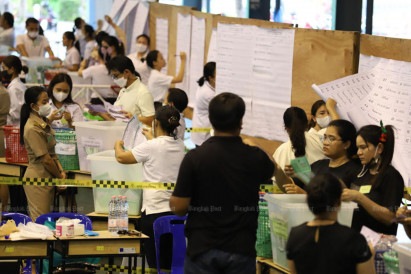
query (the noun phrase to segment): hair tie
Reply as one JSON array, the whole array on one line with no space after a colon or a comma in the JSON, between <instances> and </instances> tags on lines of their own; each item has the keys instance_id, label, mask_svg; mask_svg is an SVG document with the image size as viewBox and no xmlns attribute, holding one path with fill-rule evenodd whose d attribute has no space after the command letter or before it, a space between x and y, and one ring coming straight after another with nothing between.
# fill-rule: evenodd
<instances>
[{"instance_id":1,"label":"hair tie","mask_svg":"<svg viewBox=\"0 0 411 274\"><path fill-rule=\"evenodd\" d=\"M387 131L383 124L382 120L380 120L381 132L382 130L381 137L378 139L383 143L385 143L387 138Z\"/></svg>"},{"instance_id":2,"label":"hair tie","mask_svg":"<svg viewBox=\"0 0 411 274\"><path fill-rule=\"evenodd\" d=\"M177 121L177 117L175 116L171 116L168 120L169 124L170 123Z\"/></svg>"}]
</instances>

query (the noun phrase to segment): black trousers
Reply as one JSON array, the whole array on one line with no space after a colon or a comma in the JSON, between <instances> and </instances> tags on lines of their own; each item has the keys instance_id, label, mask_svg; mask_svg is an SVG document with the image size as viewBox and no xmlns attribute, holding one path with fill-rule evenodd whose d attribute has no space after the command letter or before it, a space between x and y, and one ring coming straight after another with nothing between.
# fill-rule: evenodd
<instances>
[{"instance_id":1,"label":"black trousers","mask_svg":"<svg viewBox=\"0 0 411 274\"><path fill-rule=\"evenodd\" d=\"M166 212L155 214L146 215L146 212L144 211L141 216L141 225L142 233L150 237L144 240L144 249L147 259L148 264L150 268L157 268L157 262L156 258L155 245L153 224L156 219L163 216L174 215L170 212ZM160 255L161 253L160 262L160 269L171 269L172 257L172 234L165 234L160 237Z\"/></svg>"}]
</instances>

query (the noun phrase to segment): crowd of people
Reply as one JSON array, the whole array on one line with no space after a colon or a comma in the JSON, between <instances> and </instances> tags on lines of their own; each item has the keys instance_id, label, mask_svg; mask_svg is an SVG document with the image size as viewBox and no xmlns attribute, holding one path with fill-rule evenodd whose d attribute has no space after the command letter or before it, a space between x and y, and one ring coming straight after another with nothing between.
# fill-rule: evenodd
<instances>
[{"instance_id":1,"label":"crowd of people","mask_svg":"<svg viewBox=\"0 0 411 274\"><path fill-rule=\"evenodd\" d=\"M7 11L1 15L0 22L3 31L0 35L0 44L4 44L26 57L43 57L47 51L49 58L59 61L54 67L78 72L79 76L91 80L94 85L114 85L121 88L118 94L110 89L98 89L91 99L91 104L101 104L105 101L123 108L124 117L137 116L147 127L142 130L147 141L126 152L121 141L114 143L116 161L124 164L143 163L143 181L153 182L176 183L174 191L143 189L142 216L142 232L151 238L144 245L150 268L157 268L154 244L153 222L159 217L172 214L187 216L186 233L188 243L184 273L255 273L255 247L258 211L259 186L272 180L286 193L307 194L307 202L316 219L292 229L287 246L290 269L293 273L373 273L372 251L359 231L365 226L379 233L396 235L398 223L403 223L407 233L411 237L411 211L401 205L404 187L402 176L391 164L394 152L395 130L391 125L368 125L358 129L349 121L340 119L335 109L337 102L331 99L313 103L310 122L304 110L294 105L284 112L284 123L289 139L271 155L251 139L240 137L245 108L243 98L231 93L216 94L216 62L205 64L194 102L193 128L212 128L212 133L192 133L191 138L197 148L185 153L184 145L185 122L183 112L189 103L185 91L169 86L183 81L186 57L184 52L180 52L181 64L178 75L165 75L160 70L167 65L164 56L157 50L150 50L150 38L145 33L136 37L137 52L125 55L125 33L107 16L106 21L115 29L117 37L94 28L78 17L72 31L64 32L62 40L67 50L65 61L55 57L46 37L39 33L39 22L33 18L26 19L26 33L11 39L14 18ZM10 55L3 59L1 77L4 85L0 90L0 125L20 125L20 141L27 149L29 164L24 178L67 178L55 152L54 128L75 128L74 122L85 120L82 108L72 99L73 81L67 73L58 73L47 87L26 87L19 77L27 71L20 58ZM24 186L30 216L34 220L42 214L50 212L55 189L47 186ZM337 213L343 201L355 201L359 207L354 214L351 228L339 225ZM306 157L315 175L308 184L295 174L290 161L298 157ZM172 260L169 253L161 264L161 268L169 268ZM107 113L90 112L106 120L116 120ZM7 188L1 184L1 198L7 197ZM171 239L164 239L164 246L171 250ZM0 145L0 154L4 155L4 145ZM363 186L369 186L368 191L363 191Z\"/></svg>"}]
</instances>

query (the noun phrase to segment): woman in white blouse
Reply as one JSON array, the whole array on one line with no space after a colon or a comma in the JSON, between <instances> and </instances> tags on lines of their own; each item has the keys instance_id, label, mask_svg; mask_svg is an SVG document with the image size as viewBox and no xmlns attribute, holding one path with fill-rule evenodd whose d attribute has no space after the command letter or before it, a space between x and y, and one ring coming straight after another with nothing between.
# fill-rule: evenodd
<instances>
[{"instance_id":1,"label":"woman in white blouse","mask_svg":"<svg viewBox=\"0 0 411 274\"><path fill-rule=\"evenodd\" d=\"M19 58L15 56L11 55L3 59L2 65L3 75L6 79L11 81L7 88L8 93L10 98L10 108L9 113L7 117L7 125L20 125L20 116L21 108L24 103L24 94L26 90L26 87L22 81L20 80L19 75L23 69L26 74L28 72L26 67L23 68L22 64Z\"/></svg>"},{"instance_id":2,"label":"woman in white blouse","mask_svg":"<svg viewBox=\"0 0 411 274\"><path fill-rule=\"evenodd\" d=\"M53 67L61 68L65 68L69 70L70 71L77 71L79 68L80 63L81 59L80 54L76 47L74 45L75 41L75 37L73 32L65 32L62 39L63 45L67 48L66 57L64 61L60 61L60 65L56 65Z\"/></svg>"},{"instance_id":3,"label":"woman in white blouse","mask_svg":"<svg viewBox=\"0 0 411 274\"><path fill-rule=\"evenodd\" d=\"M213 98L217 94L215 93L216 75L216 62L208 62L204 67L203 71L203 75L198 81L199 87L196 93L192 124L193 128L211 128L211 124L208 117L208 107L209 103ZM196 146L199 146L206 140L210 137L210 133L191 133L191 139Z\"/></svg>"},{"instance_id":4,"label":"woman in white blouse","mask_svg":"<svg viewBox=\"0 0 411 274\"><path fill-rule=\"evenodd\" d=\"M84 121L84 117L83 112L80 106L72 100L71 93L73 84L70 76L64 73L60 73L55 76L51 81L48 88L47 92L50 99L50 104L52 107L52 112L48 118L53 128L70 128L74 129L73 122Z\"/></svg>"},{"instance_id":5,"label":"woman in white blouse","mask_svg":"<svg viewBox=\"0 0 411 274\"><path fill-rule=\"evenodd\" d=\"M142 34L136 37L136 47L137 51L133 53L128 55L127 57L131 59L134 65L136 70L140 75L141 81L143 84L148 85L148 82L151 71L151 68L147 65L146 58L149 52L150 42L150 38L146 34Z\"/></svg>"},{"instance_id":6,"label":"woman in white blouse","mask_svg":"<svg viewBox=\"0 0 411 274\"><path fill-rule=\"evenodd\" d=\"M144 128L143 133L146 137L148 141L136 146L130 151L123 150L123 141L117 141L115 145L115 155L118 162L124 164L142 163L143 167L143 181L148 182L175 183L177 179L179 168L185 154L183 141L174 135L175 130L179 125L180 113L174 106L165 105L158 108L155 114L155 118L153 124L153 128ZM144 243L147 260L150 268L157 268L156 261L154 238L153 224L156 219L165 215L172 215L169 203L172 191L167 190L143 189L143 196L141 221L142 232L150 237ZM162 253L162 259L160 262L160 267L166 269L170 269L172 250L172 241L161 239ZM163 253L163 247L168 247L166 248Z\"/></svg>"},{"instance_id":7,"label":"woman in white blouse","mask_svg":"<svg viewBox=\"0 0 411 274\"><path fill-rule=\"evenodd\" d=\"M148 67L152 68L148 82L148 89L152 94L155 105L161 105L171 83L179 83L183 81L185 68L186 52L180 52L181 63L179 72L176 77L170 75L166 75L160 72L162 68L166 66L166 62L162 54L157 50L152 50L147 56L146 60Z\"/></svg>"}]
</instances>

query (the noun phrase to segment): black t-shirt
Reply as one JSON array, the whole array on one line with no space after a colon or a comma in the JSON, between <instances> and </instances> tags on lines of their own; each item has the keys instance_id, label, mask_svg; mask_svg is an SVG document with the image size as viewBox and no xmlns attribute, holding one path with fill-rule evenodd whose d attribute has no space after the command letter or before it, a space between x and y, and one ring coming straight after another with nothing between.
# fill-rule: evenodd
<instances>
[{"instance_id":1,"label":"black t-shirt","mask_svg":"<svg viewBox=\"0 0 411 274\"><path fill-rule=\"evenodd\" d=\"M335 176L343 181L348 188L350 188L352 182L356 180L357 176L360 172L362 167L358 160L351 160L340 166L336 167L329 167L330 159L323 159L315 162L311 164L311 168L312 172L316 175L329 173ZM306 185L302 181L297 178L293 178L296 184L304 189Z\"/></svg>"},{"instance_id":2,"label":"black t-shirt","mask_svg":"<svg viewBox=\"0 0 411 274\"><path fill-rule=\"evenodd\" d=\"M261 149L243 144L241 137L211 137L199 147L187 153L181 164L173 196L180 197L191 197L191 201L185 231L188 241L187 254L192 258L211 249L216 248L224 251L252 256L256 256L255 247L258 211L259 186L273 176L274 164Z\"/></svg>"},{"instance_id":3,"label":"black t-shirt","mask_svg":"<svg viewBox=\"0 0 411 274\"><path fill-rule=\"evenodd\" d=\"M310 273L317 274L342 273L340 274L356 273L356 264L368 261L371 257L371 252L365 239L361 234L345 226L335 223L331 225L315 227L307 226L307 222L291 229L287 244L287 258L294 261L297 273ZM319 229L319 236L317 244L315 241L315 234L318 227Z\"/></svg>"},{"instance_id":4,"label":"black t-shirt","mask_svg":"<svg viewBox=\"0 0 411 274\"><path fill-rule=\"evenodd\" d=\"M369 193L364 194L370 199L379 205L388 208L391 212L396 212L401 203L404 192L404 182L400 173L392 166L388 166L385 172L377 180ZM376 220L360 205L359 206L358 210L355 210L353 215L352 228L360 232L363 225L377 232L392 235L396 235L397 229L397 224L393 223L388 226ZM362 185L370 185L373 177L378 175L372 175L368 172L351 184L351 189L359 190Z\"/></svg>"}]
</instances>

